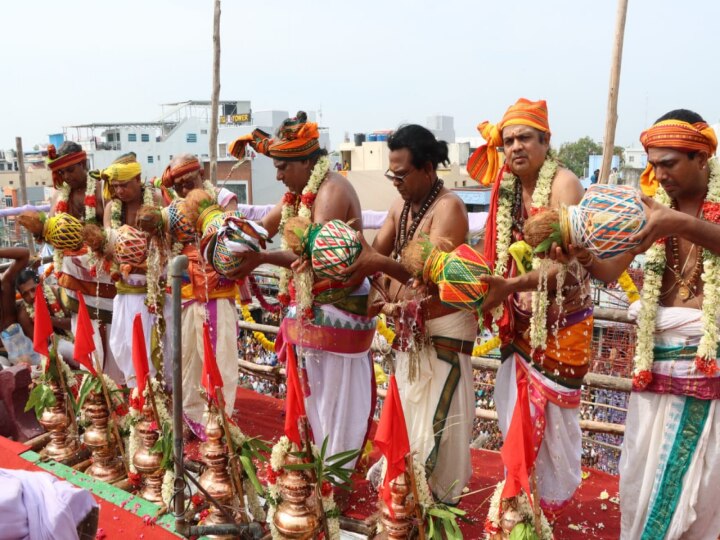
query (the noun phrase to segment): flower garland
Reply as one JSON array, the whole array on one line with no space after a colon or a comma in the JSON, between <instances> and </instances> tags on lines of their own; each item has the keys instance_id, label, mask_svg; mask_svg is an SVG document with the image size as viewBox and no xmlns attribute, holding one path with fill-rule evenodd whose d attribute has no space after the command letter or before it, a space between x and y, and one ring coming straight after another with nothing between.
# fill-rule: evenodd
<instances>
[{"instance_id":1,"label":"flower garland","mask_svg":"<svg viewBox=\"0 0 720 540\"><path fill-rule=\"evenodd\" d=\"M502 531L501 524L502 519L501 508L501 504L502 500L501 495L506 481L504 480L497 484L496 488L491 498L489 511L485 524L485 531L489 539L493 538ZM527 496L524 492L522 492L514 498L517 506L516 510L522 518L522 522L529 524L534 524L534 513ZM553 533L550 524L541 510L541 540L553 540Z\"/></svg>"},{"instance_id":2,"label":"flower garland","mask_svg":"<svg viewBox=\"0 0 720 540\"><path fill-rule=\"evenodd\" d=\"M515 198L515 190L519 189L517 177L510 172L505 172L500 181L498 207L496 218L497 235L496 242L496 256L495 274L501 276L505 275L510 254L509 249L512 242L513 211ZM546 346L547 328L547 308L549 304L546 282L547 275L543 281L541 274L541 282L537 291L533 292L532 302L534 315L531 321L531 346L535 349L539 348L543 350ZM533 215L549 206L553 179L556 175L559 165L552 152L548 152L547 156L539 171L536 185L532 197L530 213ZM504 306L502 304L492 312L494 321L499 320L503 313ZM533 269L540 269L542 259L534 255L533 260Z\"/></svg>"},{"instance_id":3,"label":"flower garland","mask_svg":"<svg viewBox=\"0 0 720 540\"><path fill-rule=\"evenodd\" d=\"M273 540L280 540L284 538L275 527L273 519L280 496L276 478L282 473L287 454L291 451L291 444L287 436L282 436L271 450L270 467L268 474L268 488L267 492L269 505L266 522L269 524ZM322 505L327 521L330 540L340 540L339 513L333 497L332 489L323 488L322 493L316 495L322 501ZM311 444L314 459L318 459L320 453L318 448L313 444Z\"/></svg>"},{"instance_id":4,"label":"flower garland","mask_svg":"<svg viewBox=\"0 0 720 540\"><path fill-rule=\"evenodd\" d=\"M501 339L496 335L491 338L485 341L481 344L475 346L472 351L472 357L480 357L484 356L501 345Z\"/></svg>"},{"instance_id":5,"label":"flower garland","mask_svg":"<svg viewBox=\"0 0 720 540\"><path fill-rule=\"evenodd\" d=\"M625 293L629 304L631 304L635 302L641 298L640 294L634 282L631 277L625 269L617 281L619 285Z\"/></svg>"},{"instance_id":6,"label":"flower garland","mask_svg":"<svg viewBox=\"0 0 720 540\"><path fill-rule=\"evenodd\" d=\"M85 223L96 223L96 205L97 201L96 194L96 188L97 184L96 179L93 175L87 174L86 187L84 201L84 219ZM59 191L59 196L55 206L55 213L69 213L69 200L71 189L69 184L63 183ZM58 273L62 271L63 251L57 249L53 249L53 253L54 267Z\"/></svg>"},{"instance_id":7,"label":"flower garland","mask_svg":"<svg viewBox=\"0 0 720 540\"><path fill-rule=\"evenodd\" d=\"M396 335L394 331L387 326L384 315L377 318L377 332L387 341L388 345L392 345Z\"/></svg>"},{"instance_id":8,"label":"flower garland","mask_svg":"<svg viewBox=\"0 0 720 540\"><path fill-rule=\"evenodd\" d=\"M283 196L281 216L279 231L281 235L281 249L288 251L289 247L282 233L288 220L297 216L312 220L312 208L320 186L327 176L329 169L329 160L326 156L322 156L318 160L313 169L307 183L300 196L289 191ZM290 301L289 290L289 284L292 271L282 267L280 275L278 300L284 305L288 305ZM310 294L310 307L312 304L312 282L309 290L303 291L301 285L307 285L306 277L296 288L296 292L303 295L303 304L307 304L307 295ZM311 281L313 275L308 271Z\"/></svg>"},{"instance_id":9,"label":"flower garland","mask_svg":"<svg viewBox=\"0 0 720 540\"><path fill-rule=\"evenodd\" d=\"M275 342L268 339L263 332L257 331L253 331L252 333L254 337L262 346L266 350L270 352L275 352ZM253 318L247 305L241 304L241 310L244 321L255 325L255 321Z\"/></svg>"},{"instance_id":10,"label":"flower garland","mask_svg":"<svg viewBox=\"0 0 720 540\"><path fill-rule=\"evenodd\" d=\"M206 179L203 183L203 188L213 201L217 202L218 197L218 193L215 187L211 181L207 180Z\"/></svg>"},{"instance_id":11,"label":"flower garland","mask_svg":"<svg viewBox=\"0 0 720 540\"><path fill-rule=\"evenodd\" d=\"M654 334L663 276L666 266L666 252L665 239L660 239L647 251L644 268L644 281L642 291L642 302L638 320L637 343L634 361L633 378L633 389L641 392L652 380L652 366L654 359ZM704 295L701 320L703 330L695 360L695 369L708 376L715 374L718 370L716 359L717 353L718 330L717 319L720 314L720 257L706 249L703 253L703 273L701 277L704 285ZM720 164L715 158L708 162L710 171L707 194L703 206L703 217L708 221L720 224ZM655 202L669 207L672 201L665 190L659 186L654 197Z\"/></svg>"}]
</instances>

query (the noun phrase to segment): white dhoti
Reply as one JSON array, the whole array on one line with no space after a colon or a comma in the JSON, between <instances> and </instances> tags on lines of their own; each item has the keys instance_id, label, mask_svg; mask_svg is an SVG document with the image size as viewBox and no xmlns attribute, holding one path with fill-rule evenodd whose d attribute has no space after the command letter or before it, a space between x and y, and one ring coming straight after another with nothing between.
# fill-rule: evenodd
<instances>
[{"instance_id":1,"label":"white dhoti","mask_svg":"<svg viewBox=\"0 0 720 540\"><path fill-rule=\"evenodd\" d=\"M549 400L544 400L544 409L539 411L534 399L530 399L530 414L535 426L544 421L544 427L535 465L540 500L543 511L550 517L560 512L571 500L581 481L581 434L577 407L561 407ZM505 440L509 430L517 398L516 362L521 362L536 388L542 387L545 391L558 396L567 396L558 400L570 403L575 401L579 402L579 391L567 388L549 379L536 371L517 353L513 353L510 357L504 360L497 372L494 395L499 427Z\"/></svg>"},{"instance_id":2,"label":"white dhoti","mask_svg":"<svg viewBox=\"0 0 720 540\"><path fill-rule=\"evenodd\" d=\"M314 441L319 448L328 439L327 456L351 450L362 450L370 427L375 404L374 373L370 350L376 326L375 318L355 314L340 308L342 302L336 305L327 304L314 307L315 318L313 323L300 323L295 317L295 306L291 307L281 327L281 338L285 343L279 352L280 361L285 361L285 348L293 345L307 380L305 402L306 413ZM351 304L358 300L360 306L369 290L369 283L366 279L346 300ZM354 467L357 459L344 465L349 468Z\"/></svg>"},{"instance_id":3,"label":"white dhoti","mask_svg":"<svg viewBox=\"0 0 720 540\"><path fill-rule=\"evenodd\" d=\"M226 414L233 415L238 379L237 312L234 299L222 298L210 300L207 304L192 301L183 308L181 317L182 335L182 377L183 411L192 422L200 424L207 404L201 393L201 377L204 354L203 341L203 326L207 312L211 327L211 336L215 351L218 368L223 380L223 393Z\"/></svg>"},{"instance_id":4,"label":"white dhoti","mask_svg":"<svg viewBox=\"0 0 720 540\"><path fill-rule=\"evenodd\" d=\"M328 437L327 456L354 449L362 449L368 431L371 412L373 405L373 374L372 361L368 352L356 354L336 354L320 350L304 349L303 354L309 390L305 403L307 416L311 427L315 444L320 447ZM354 467L356 459L346 465L350 468Z\"/></svg>"},{"instance_id":5,"label":"white dhoti","mask_svg":"<svg viewBox=\"0 0 720 540\"><path fill-rule=\"evenodd\" d=\"M701 312L695 309L659 307L656 322L653 380L644 392L633 392L629 401L624 440L620 463L621 539L669 539L716 540L720 534L720 514L717 510L720 479L720 376L709 377L694 369L696 348L702 333Z\"/></svg>"},{"instance_id":6,"label":"white dhoti","mask_svg":"<svg viewBox=\"0 0 720 540\"><path fill-rule=\"evenodd\" d=\"M123 374L127 386L134 389L137 385L132 356L133 342L133 327L135 316L139 313L141 317L146 347L147 357L149 361L150 375L154 376L156 371L152 361L152 345L151 341L153 328L157 326L158 316L149 312L145 303L146 293L118 293L113 301L113 322L109 335L109 345L118 368ZM162 344L164 355L164 372L163 377L167 382L171 377L171 367L169 359L169 335L168 331L172 323L171 317L172 313L170 296L165 297L163 317L166 329ZM146 282L144 275L131 274L128 278L127 285L135 287L144 287Z\"/></svg>"},{"instance_id":7,"label":"white dhoti","mask_svg":"<svg viewBox=\"0 0 720 540\"><path fill-rule=\"evenodd\" d=\"M457 504L459 496L471 475L470 446L475 408L471 355L444 349L435 344L424 347L420 352L418 373L413 382L409 380L409 354L405 352L395 352L396 375L408 432L411 449L417 452L418 458L430 472L428 482L435 496L449 503ZM474 343L478 329L476 320L471 312L461 311L427 321L426 325L429 335L436 338Z\"/></svg>"}]
</instances>

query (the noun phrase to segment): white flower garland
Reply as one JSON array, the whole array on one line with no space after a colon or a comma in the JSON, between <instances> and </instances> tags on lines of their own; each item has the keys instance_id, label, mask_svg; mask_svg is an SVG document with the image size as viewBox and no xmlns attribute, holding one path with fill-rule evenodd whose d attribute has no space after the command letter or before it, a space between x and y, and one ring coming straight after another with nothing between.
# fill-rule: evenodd
<instances>
[{"instance_id":1,"label":"white flower garland","mask_svg":"<svg viewBox=\"0 0 720 540\"><path fill-rule=\"evenodd\" d=\"M501 530L501 521L502 517L500 512L501 496L505 483L505 479L497 484L496 488L491 498L486 525L486 532L489 538ZM534 525L534 513L527 496L523 491L515 497L518 513L522 516L523 522ZM553 535L552 528L549 523L543 512L541 510L541 540L553 540ZM491 524L496 531L492 532L487 530L487 523ZM539 505L539 500L534 502Z\"/></svg>"},{"instance_id":2,"label":"white flower garland","mask_svg":"<svg viewBox=\"0 0 720 540\"><path fill-rule=\"evenodd\" d=\"M329 171L329 160L327 156L321 156L315 165L308 181L300 196L299 207L296 214L295 205L285 200L289 198L296 199L297 195L290 192L286 192L282 209L279 230L281 237L281 249L288 251L289 247L283 235L285 225L289 219L298 216L312 221L312 203L308 206L302 199L310 196L313 200ZM298 296L298 306L308 308L312 306L312 281L307 291L303 290L307 287L307 277L301 277L301 283L297 283L296 292ZM290 269L283 268L280 273L279 290L279 295L287 295L290 278L292 273ZM312 280L312 273L309 278Z\"/></svg>"},{"instance_id":3,"label":"white flower garland","mask_svg":"<svg viewBox=\"0 0 720 540\"><path fill-rule=\"evenodd\" d=\"M214 185L209 180L205 180L203 183L203 188L213 201L217 202L218 195L217 190L216 190Z\"/></svg>"},{"instance_id":4,"label":"white flower garland","mask_svg":"<svg viewBox=\"0 0 720 540\"><path fill-rule=\"evenodd\" d=\"M634 360L633 385L635 390L642 390L649 384L652 378L651 370L654 359L653 349L656 320L662 284L662 279L666 266L666 247L664 241L655 243L646 253L644 268L644 280L641 298L641 307L638 319L637 342ZM717 319L720 314L720 257L706 248L703 252L703 273L701 277L704 285L704 295L701 317L703 332L697 351L695 368L701 370L703 366L714 369L717 353L718 330ZM720 163L714 158L708 161L710 173L705 203L720 204ZM671 206L671 199L662 186L658 186L654 199L657 203L667 206Z\"/></svg>"},{"instance_id":5,"label":"white flower garland","mask_svg":"<svg viewBox=\"0 0 720 540\"><path fill-rule=\"evenodd\" d=\"M336 507L332 492L327 496L317 493L315 494L322 502L323 510L326 515L330 540L340 540L340 533L339 518L334 516ZM286 457L291 450L291 444L287 436L282 436L274 446L271 451L270 465L273 471L277 473L281 473L285 463ZM269 496L270 503L266 522L269 524L273 540L280 540L283 538L279 533L275 527L273 519L276 510L275 505L279 496L279 489L276 484L269 484L267 488ZM313 444L311 444L314 459L318 459L320 454L319 449Z\"/></svg>"},{"instance_id":6,"label":"white flower garland","mask_svg":"<svg viewBox=\"0 0 720 540\"><path fill-rule=\"evenodd\" d=\"M515 196L517 177L509 171L502 175L499 191L498 209L496 216L496 256L495 275L504 276L507 270L507 265L509 258L509 248L512 242L512 214ZM549 304L547 288L547 274L544 281L541 274L540 284L537 291L533 292L532 300L533 310L533 316L531 320L531 348L545 350L547 335L547 308ZM531 201L531 215L549 206L553 180L558 170L558 163L553 154L550 151L538 173L538 177ZM503 313L504 306L502 304L492 312L494 321L499 320ZM541 259L533 255L533 269L541 269Z\"/></svg>"},{"instance_id":7,"label":"white flower garland","mask_svg":"<svg viewBox=\"0 0 720 540\"><path fill-rule=\"evenodd\" d=\"M56 349L56 353L58 357L62 372L62 375L65 379L68 386L73 388L79 385L77 378L69 366L64 360L63 356ZM46 361L50 361L47 358Z\"/></svg>"}]
</instances>

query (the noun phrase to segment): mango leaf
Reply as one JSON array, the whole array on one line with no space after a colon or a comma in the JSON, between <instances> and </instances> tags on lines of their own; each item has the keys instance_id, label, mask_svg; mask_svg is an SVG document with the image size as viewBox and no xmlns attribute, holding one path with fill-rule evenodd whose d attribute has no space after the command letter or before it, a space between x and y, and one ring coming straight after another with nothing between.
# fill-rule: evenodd
<instances>
[{"instance_id":1,"label":"mango leaf","mask_svg":"<svg viewBox=\"0 0 720 540\"><path fill-rule=\"evenodd\" d=\"M512 530L509 537L510 540L540 540L533 526L528 523L522 522L515 525Z\"/></svg>"}]
</instances>

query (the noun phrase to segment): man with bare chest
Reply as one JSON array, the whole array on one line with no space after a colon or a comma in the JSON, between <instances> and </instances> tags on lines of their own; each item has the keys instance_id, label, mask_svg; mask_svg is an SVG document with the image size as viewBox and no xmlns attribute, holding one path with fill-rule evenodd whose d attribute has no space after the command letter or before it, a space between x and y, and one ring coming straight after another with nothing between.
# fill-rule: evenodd
<instances>
[{"instance_id":1,"label":"man with bare chest","mask_svg":"<svg viewBox=\"0 0 720 540\"><path fill-rule=\"evenodd\" d=\"M323 297L324 283L312 277L308 283L297 271L290 272L291 265L297 270L302 262L281 239L281 250L249 253L234 278L244 277L261 263L280 266L281 275L278 299L288 307L282 322L279 342L285 343L278 353L281 360L296 355L307 381L305 407L315 443L319 446L328 438L327 454L331 455L344 451L363 448L374 410L372 360L369 354L377 322L367 312L367 301L370 285L367 279L351 280L333 301ZM288 219L299 216L319 225L337 219L349 224L358 231L362 231L362 215L358 195L345 177L329 170L328 152L320 147L317 124L308 121L305 113L301 111L296 117L285 120L273 139L259 130L241 138L230 146L230 152L237 158L244 158L246 145L273 159L278 180L288 188L282 200L260 222L270 237L282 232ZM301 295L310 306L302 309Z\"/></svg>"},{"instance_id":2,"label":"man with bare chest","mask_svg":"<svg viewBox=\"0 0 720 540\"><path fill-rule=\"evenodd\" d=\"M638 326L633 375L633 390L629 401L620 467L621 539L716 539L720 533L720 514L716 511L720 480L720 373L717 366L718 320L720 313L720 169L716 156L717 138L713 129L695 112L679 109L667 113L641 135L640 140L648 154L648 167L641 178L648 223L638 236L643 242L632 252L601 261L577 248L573 255L584 260L594 277L612 282L632 260L635 254L645 251L642 299L630 306L630 315L637 318Z\"/></svg>"},{"instance_id":3,"label":"man with bare chest","mask_svg":"<svg viewBox=\"0 0 720 540\"><path fill-rule=\"evenodd\" d=\"M112 305L116 290L111 277L93 262L94 258L86 247L74 252L57 253L55 258L61 304L71 315L72 333L77 327L78 292L83 293L93 325L96 353L105 373L115 381L122 382L123 376L117 366L108 342L112 319ZM97 171L87 172L87 155L77 143L65 141L56 153L54 147L49 147L48 166L52 172L53 184L56 190L52 200L50 215L66 212L72 215L84 223L93 224L102 224L104 210L103 185Z\"/></svg>"},{"instance_id":4,"label":"man with bare chest","mask_svg":"<svg viewBox=\"0 0 720 540\"><path fill-rule=\"evenodd\" d=\"M346 272L367 275L381 272L389 277L384 310L395 317L397 336L394 342L396 375L412 449L425 466L431 488L436 498L455 505L471 474L469 443L471 439L474 414L474 398L471 354L478 328L475 316L470 312L453 309L441 304L435 288L416 290L408 286L411 275L402 265L403 251L409 242L424 236L445 251L451 251L466 240L468 229L467 213L461 200L444 186L436 171L439 164L448 161L447 143L437 140L430 131L420 125L405 125L389 137L389 168L385 174L401 195L392 205L387 218L377 235L372 247L365 245L359 260Z\"/></svg>"},{"instance_id":5,"label":"man with bare chest","mask_svg":"<svg viewBox=\"0 0 720 540\"><path fill-rule=\"evenodd\" d=\"M148 257L144 263L115 274L117 294L113 302L113 323L109 338L109 344L128 387L133 388L137 385L132 358L133 322L137 313L141 316L148 358L153 359L150 365L151 376L155 374L155 364L160 365L161 359L160 339L166 340L164 350L170 350L165 329L170 324L171 306L159 281L165 268L147 269ZM141 180L141 167L133 152L120 157L101 173L114 197L107 203L104 214L104 227L108 238L118 234L123 226L135 227L138 210L143 205L161 206L161 196L150 186ZM155 287L155 294L148 295L149 286ZM156 305L148 306L154 298L159 298ZM154 280L152 284L148 284L148 278ZM156 273L148 277L148 271ZM153 351L152 342L158 348ZM156 245L150 249L160 249Z\"/></svg>"}]
</instances>

